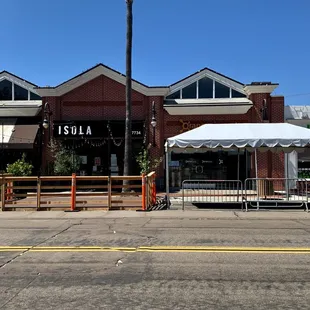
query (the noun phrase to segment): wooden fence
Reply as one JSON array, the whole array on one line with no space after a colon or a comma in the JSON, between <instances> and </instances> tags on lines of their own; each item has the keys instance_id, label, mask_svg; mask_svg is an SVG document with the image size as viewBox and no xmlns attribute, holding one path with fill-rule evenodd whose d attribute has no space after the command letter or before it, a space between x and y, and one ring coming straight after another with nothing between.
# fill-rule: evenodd
<instances>
[{"instance_id":1,"label":"wooden fence","mask_svg":"<svg viewBox=\"0 0 310 310\"><path fill-rule=\"evenodd\" d=\"M72 210L70 211L98 209L107 210L138 210L147 211L156 199L155 172L153 172L147 175L137 176L77 176L74 174L71 176L53 176L31 177L24 177L2 176L1 181L1 211L22 209L49 210ZM128 181L128 184L123 184L124 180Z\"/></svg>"}]
</instances>

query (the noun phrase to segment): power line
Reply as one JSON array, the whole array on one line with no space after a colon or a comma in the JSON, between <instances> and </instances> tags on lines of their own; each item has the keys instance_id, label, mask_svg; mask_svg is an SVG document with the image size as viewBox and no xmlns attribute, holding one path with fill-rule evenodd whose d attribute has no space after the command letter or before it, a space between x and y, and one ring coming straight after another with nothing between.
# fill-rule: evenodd
<instances>
[{"instance_id":1,"label":"power line","mask_svg":"<svg viewBox=\"0 0 310 310\"><path fill-rule=\"evenodd\" d=\"M310 93L300 93L298 94L287 95L284 97L290 97L305 96L310 96Z\"/></svg>"}]
</instances>

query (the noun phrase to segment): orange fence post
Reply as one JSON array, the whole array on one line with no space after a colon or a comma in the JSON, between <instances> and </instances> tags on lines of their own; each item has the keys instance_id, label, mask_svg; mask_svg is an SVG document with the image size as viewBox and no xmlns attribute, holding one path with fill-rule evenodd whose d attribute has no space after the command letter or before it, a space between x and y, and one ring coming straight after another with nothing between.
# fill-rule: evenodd
<instances>
[{"instance_id":1,"label":"orange fence post","mask_svg":"<svg viewBox=\"0 0 310 310\"><path fill-rule=\"evenodd\" d=\"M74 211L76 206L76 175L74 172L72 175L71 195L71 211Z\"/></svg>"},{"instance_id":2,"label":"orange fence post","mask_svg":"<svg viewBox=\"0 0 310 310\"><path fill-rule=\"evenodd\" d=\"M145 211L146 209L146 184L145 175L143 172L142 177L142 210Z\"/></svg>"},{"instance_id":3,"label":"orange fence post","mask_svg":"<svg viewBox=\"0 0 310 310\"><path fill-rule=\"evenodd\" d=\"M13 181L9 181L7 184L6 195L7 193L7 200L11 200L13 197Z\"/></svg>"}]
</instances>

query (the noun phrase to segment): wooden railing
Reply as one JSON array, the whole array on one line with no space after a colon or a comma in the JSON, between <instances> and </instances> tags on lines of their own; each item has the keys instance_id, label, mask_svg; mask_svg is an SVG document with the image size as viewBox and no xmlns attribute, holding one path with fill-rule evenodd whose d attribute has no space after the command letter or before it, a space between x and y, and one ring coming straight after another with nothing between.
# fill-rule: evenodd
<instances>
[{"instance_id":1,"label":"wooden railing","mask_svg":"<svg viewBox=\"0 0 310 310\"><path fill-rule=\"evenodd\" d=\"M28 209L44 210L61 209L74 211L75 210L95 209L116 210L129 209L142 210L146 210L152 201L150 196L153 191L155 174L152 173L146 176L77 176L73 174L72 176L53 176L31 177L23 177L3 176L1 180L1 210ZM123 184L123 180L128 180L130 184Z\"/></svg>"}]
</instances>

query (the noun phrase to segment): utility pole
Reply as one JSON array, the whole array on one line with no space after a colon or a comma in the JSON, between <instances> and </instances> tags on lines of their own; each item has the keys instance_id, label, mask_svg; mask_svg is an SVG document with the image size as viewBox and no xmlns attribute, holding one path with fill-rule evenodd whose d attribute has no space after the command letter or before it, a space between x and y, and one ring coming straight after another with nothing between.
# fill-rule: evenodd
<instances>
[{"instance_id":1,"label":"utility pole","mask_svg":"<svg viewBox=\"0 0 310 310\"><path fill-rule=\"evenodd\" d=\"M131 173L132 157L132 102L131 98L132 90L132 35L133 17L132 8L133 4L133 0L126 0L127 10L127 24L126 47L126 108L125 131L125 136L124 159L124 168L123 175L128 177ZM129 180L124 180L123 184L125 185L129 184ZM126 188L122 189L126 191Z\"/></svg>"}]
</instances>

